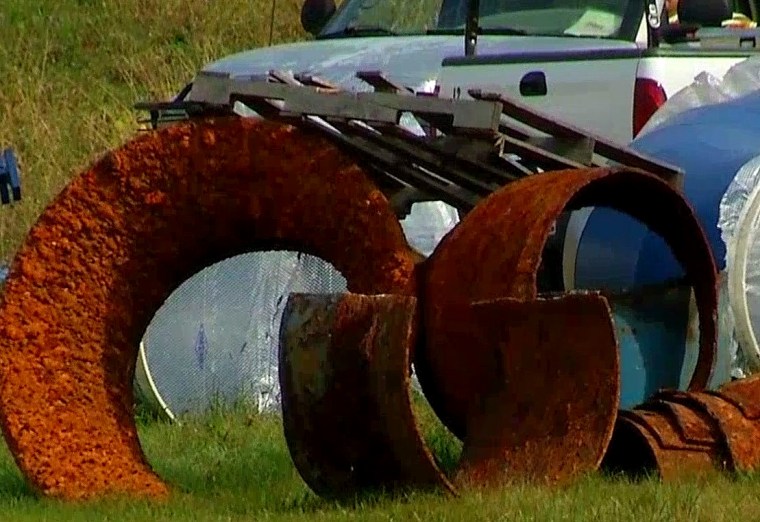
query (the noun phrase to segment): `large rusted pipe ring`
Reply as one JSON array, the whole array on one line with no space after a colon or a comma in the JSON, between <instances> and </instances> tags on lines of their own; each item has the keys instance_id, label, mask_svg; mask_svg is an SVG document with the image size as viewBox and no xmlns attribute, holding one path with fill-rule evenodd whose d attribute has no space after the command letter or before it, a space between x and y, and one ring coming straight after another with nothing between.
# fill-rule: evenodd
<instances>
[{"instance_id":1,"label":"large rusted pipe ring","mask_svg":"<svg viewBox=\"0 0 760 522\"><path fill-rule=\"evenodd\" d=\"M606 206L628 214L641 221L666 241L685 270L687 278L694 289L699 316L700 341L698 361L689 386L693 390L705 387L710 377L715 356L717 311L716 269L706 237L691 207L681 194L653 175L634 170L596 168L543 173L508 185L482 201L445 237L424 265L424 300L422 311L426 339L418 345L414 364L424 391L434 409L446 426L459 436L464 438L470 407L484 392L483 384L488 382L489 362L486 355L470 348L470 325L474 320L470 302L505 297L529 300L537 297L536 276L544 246L552 225L562 211L591 206Z\"/></svg>"},{"instance_id":2,"label":"large rusted pipe ring","mask_svg":"<svg viewBox=\"0 0 760 522\"><path fill-rule=\"evenodd\" d=\"M42 214L15 257L0 305L0 422L15 460L32 485L43 494L67 498L82 498L111 492L156 495L166 495L168 487L150 468L140 447L134 421L132 385L138 343L155 310L182 281L209 264L246 251L281 247L304 251L329 261L346 277L349 289L356 292L414 294L414 254L408 247L399 222L384 197L358 167L325 140L307 132L269 122L234 117L173 126L140 137L100 159L92 168L72 181Z\"/></svg>"}]
</instances>

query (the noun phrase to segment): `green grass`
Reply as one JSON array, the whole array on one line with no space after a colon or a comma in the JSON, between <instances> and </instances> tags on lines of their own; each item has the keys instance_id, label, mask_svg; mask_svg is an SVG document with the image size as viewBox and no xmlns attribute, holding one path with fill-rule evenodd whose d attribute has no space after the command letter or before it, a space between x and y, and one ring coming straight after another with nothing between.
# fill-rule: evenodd
<instances>
[{"instance_id":1,"label":"green grass","mask_svg":"<svg viewBox=\"0 0 760 522\"><path fill-rule=\"evenodd\" d=\"M0 261L8 261L42 210L67 181L100 154L130 138L137 131L136 114L131 108L134 102L147 99L166 99L177 93L205 63L234 52L267 45L269 41L271 5L270 0L1 0L0 5L0 148L13 146L21 159L23 201L15 207L0 207ZM278 43L304 38L298 19L300 4L297 0L277 0L273 42Z\"/></svg>"},{"instance_id":2,"label":"green grass","mask_svg":"<svg viewBox=\"0 0 760 522\"><path fill-rule=\"evenodd\" d=\"M97 156L132 137L138 128L131 104L140 99L166 99L178 91L204 63L234 52L268 44L270 3L264 0L20 0L2 0L0 8L0 147L12 145L20 155L25 199L17 206L0 208L0 261L9 259L43 208L68 180ZM75 506L38 498L29 490L4 447L0 447L0 521L132 520L147 521L176 520L637 520L731 521L760 519L760 479L754 477L730 478L719 474L706 481L663 484L650 480L639 483L593 475L561 491L521 486L488 493L468 493L455 500L435 494L416 494L402 500L380 499L341 504L325 502L310 493L292 466L278 418L258 416L242 408L232 412L219 412L173 425L140 416L141 440L148 456L159 473L175 487L170 502L161 504L120 499ZM304 38L297 21L298 0L278 0L273 43ZM422 415L429 441L446 463L452 463L458 448L425 411Z\"/></svg>"},{"instance_id":3,"label":"green grass","mask_svg":"<svg viewBox=\"0 0 760 522\"><path fill-rule=\"evenodd\" d=\"M556 490L537 487L521 486L490 492L471 492L454 499L436 493L412 494L400 499L362 499L341 503L323 501L309 491L292 466L278 417L258 415L242 407L232 411L216 411L202 418L186 419L179 425L142 419L140 425L141 441L156 470L174 486L173 496L165 503L119 499L104 500L76 505L37 498L29 491L6 452L0 453L0 519L12 521L117 520L121 521L248 520L356 520L525 521L529 520L700 521L719 522L760 519L760 503L756 500L760 480L748 477L738 478L716 475L708 480L663 484L650 480L634 483L621 479L597 475L586 477L569 487ZM435 424L431 413L423 408L421 419L428 440L437 454L447 455L448 462L458 449L448 434Z\"/></svg>"}]
</instances>

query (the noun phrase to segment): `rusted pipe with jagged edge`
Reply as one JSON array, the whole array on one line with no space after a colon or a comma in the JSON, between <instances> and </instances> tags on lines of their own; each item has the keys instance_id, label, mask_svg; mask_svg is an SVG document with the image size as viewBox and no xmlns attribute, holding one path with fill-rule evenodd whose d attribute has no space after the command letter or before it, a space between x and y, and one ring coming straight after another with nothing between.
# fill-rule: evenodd
<instances>
[{"instance_id":1,"label":"rusted pipe with jagged edge","mask_svg":"<svg viewBox=\"0 0 760 522\"><path fill-rule=\"evenodd\" d=\"M627 170L589 169L539 174L504 187L473 209L441 243L422 268L421 312L405 302L380 311L361 295L334 299L294 297L283 317L280 370L286 435L296 466L309 485L321 495L338 496L386 487L440 484L447 489L526 480L551 484L566 482L598 468L609 445L619 406L620 360L614 324L606 298L598 293L583 292L541 297L535 292L535 280L543 244L554 220L563 209L605 204L627 211L667 238L694 284L700 316L700 354L692 386L699 389L708 380L715 349L715 269L702 230L686 202L671 187L647 173ZM452 477L444 477L420 439L406 395L390 386L407 387L409 354L416 338L415 366L427 397L449 426L458 427L464 444L459 466ZM394 354L395 370L384 364L384 350ZM642 210L628 199L641 201L645 195L652 210ZM422 313L422 329L414 333L412 318ZM408 323L394 327L405 313ZM393 455L387 463L381 456Z\"/></svg>"},{"instance_id":2,"label":"rusted pipe with jagged edge","mask_svg":"<svg viewBox=\"0 0 760 522\"><path fill-rule=\"evenodd\" d=\"M175 125L137 138L103 157L69 184L40 215L13 261L0 306L0 419L6 441L22 472L36 490L47 496L76 499L115 493L164 497L170 489L146 462L135 427L132 386L138 343L154 312L180 283L207 265L246 251L277 248L303 251L326 259L346 277L350 291L415 295L414 267L419 258L407 245L401 226L383 194L353 162L322 137L296 128L259 120L230 117Z\"/></svg>"},{"instance_id":3,"label":"rusted pipe with jagged edge","mask_svg":"<svg viewBox=\"0 0 760 522\"><path fill-rule=\"evenodd\" d=\"M415 338L415 298L396 295L325 295L291 294L282 315L279 367L285 437L296 468L311 489L325 498L343 498L369 492L437 488L454 494L461 488L502 484L511 479L536 479L555 483L596 468L611 433L618 401L618 355L607 300L595 293L583 294L527 302L502 300L476 304L478 323L470 325L474 343L493 357L495 375L465 441L462 457L455 472L447 477L424 441L414 417L410 392L410 360ZM563 345L564 359L557 358L549 346ZM536 393L546 386L553 388L556 394ZM515 319L505 327L504 314ZM568 400L568 393L582 396L577 400Z\"/></svg>"},{"instance_id":4,"label":"rusted pipe with jagged edge","mask_svg":"<svg viewBox=\"0 0 760 522\"><path fill-rule=\"evenodd\" d=\"M622 413L614 432L609 452L603 463L604 469L642 475L654 473L664 479L671 479L686 472L703 474L714 470L734 472L751 472L760 470L760 448L757 443L760 438L760 376L751 376L725 385L714 391L690 392L663 390L641 406Z\"/></svg>"},{"instance_id":5,"label":"rusted pipe with jagged edge","mask_svg":"<svg viewBox=\"0 0 760 522\"><path fill-rule=\"evenodd\" d=\"M715 264L703 230L689 204L681 194L653 175L633 169L590 168L537 174L505 186L482 201L445 237L421 268L424 299L421 312L425 338L417 347L414 364L425 395L445 425L460 438L466 438L475 407L490 385L493 364L490 351L471 347L471 325L477 320L471 302L504 298L532 301L538 297L536 279L545 243L554 222L563 211L592 206L607 206L636 218L664 239L684 268L687 282L693 286L699 318L699 356L689 386L693 391L704 388L711 374L716 349L717 279ZM545 387L542 393L553 394L553 387ZM561 346L545 347L556 353ZM545 402L541 397L535 397L536 404ZM567 399L578 400L578 393Z\"/></svg>"}]
</instances>

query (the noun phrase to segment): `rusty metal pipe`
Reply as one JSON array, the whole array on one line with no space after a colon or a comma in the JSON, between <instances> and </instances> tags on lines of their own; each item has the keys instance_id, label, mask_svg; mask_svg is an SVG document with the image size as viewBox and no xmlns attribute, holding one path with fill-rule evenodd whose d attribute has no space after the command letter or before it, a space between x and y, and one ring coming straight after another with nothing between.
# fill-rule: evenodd
<instances>
[{"instance_id":1,"label":"rusty metal pipe","mask_svg":"<svg viewBox=\"0 0 760 522\"><path fill-rule=\"evenodd\" d=\"M234 117L174 125L139 137L102 158L72 181L41 214L13 261L0 306L0 420L6 441L19 467L35 489L46 495L71 499L114 493L165 496L169 489L146 462L135 430L132 387L138 344L154 312L181 282L211 263L247 251L277 247L307 252L327 260L346 277L350 291L415 295L414 267L419 257L409 248L398 220L385 197L351 160L318 135L272 122Z\"/></svg>"},{"instance_id":2,"label":"rusty metal pipe","mask_svg":"<svg viewBox=\"0 0 760 522\"><path fill-rule=\"evenodd\" d=\"M760 467L760 450L757 443L760 438L760 377L753 376L729 383L714 391L686 392L671 390L662 390L645 403L632 411L622 412L614 432L610 448L603 466L612 469L624 466L627 460L645 457L650 454L655 454L656 470L662 478L669 479L683 473L684 466L704 472L711 469L739 472L757 471ZM630 422L621 421L627 419L637 424L639 439L627 455L615 449L624 447L632 439Z\"/></svg>"},{"instance_id":3,"label":"rusty metal pipe","mask_svg":"<svg viewBox=\"0 0 760 522\"><path fill-rule=\"evenodd\" d=\"M372 491L396 491L417 488L439 488L454 494L459 488L490 486L523 479L550 484L565 482L597 468L611 435L618 403L618 357L614 331L605 297L592 293L526 302L508 299L476 304L478 323L471 325L474 346L491 352L497 371L470 422L460 463L450 478L444 474L424 442L414 418L410 394L410 357L415 335L415 299L401 296L327 295L291 294L282 319L279 367L285 437L295 466L311 489L325 498L344 498ZM566 343L562 362L543 348L553 341ZM581 396L581 400L568 400L568 392ZM507 325L503 320L505 314L516 318ZM554 394L541 393L545 387L553 388Z\"/></svg>"},{"instance_id":4,"label":"rusty metal pipe","mask_svg":"<svg viewBox=\"0 0 760 522\"><path fill-rule=\"evenodd\" d=\"M414 318L416 299L402 296L327 295L291 294L285 308L281 325L279 366L284 432L293 461L302 478L313 491L326 498L343 498L371 491L396 491L414 488L437 487L453 492L453 486L440 469L424 442L414 419L410 394L410 355L415 333Z\"/></svg>"},{"instance_id":5,"label":"rusty metal pipe","mask_svg":"<svg viewBox=\"0 0 760 522\"><path fill-rule=\"evenodd\" d=\"M620 385L619 354L609 306L605 298L597 293L576 293L531 301L500 299L473 304L475 322L471 327L473 341L468 348L487 355L491 361L483 395L477 397L469 411L458 482L483 483L501 483L526 480L534 483L557 484L566 482L597 469L611 437L619 403Z\"/></svg>"},{"instance_id":6,"label":"rusty metal pipe","mask_svg":"<svg viewBox=\"0 0 760 522\"><path fill-rule=\"evenodd\" d=\"M423 265L423 315L425 338L415 353L415 367L424 390L432 406L447 427L464 439L470 409L485 392L490 363L488 354L470 348L470 324L476 321L470 302L507 297L530 301L537 297L536 276L544 246L552 225L562 211L587 206L608 206L630 214L663 236L683 265L689 282L694 287L699 315L699 357L689 387L700 390L707 383L715 356L717 291L715 265L703 231L690 206L683 196L657 177L640 171L595 168L538 174L506 186L485 199L462 220L442 241L434 253Z\"/></svg>"}]
</instances>

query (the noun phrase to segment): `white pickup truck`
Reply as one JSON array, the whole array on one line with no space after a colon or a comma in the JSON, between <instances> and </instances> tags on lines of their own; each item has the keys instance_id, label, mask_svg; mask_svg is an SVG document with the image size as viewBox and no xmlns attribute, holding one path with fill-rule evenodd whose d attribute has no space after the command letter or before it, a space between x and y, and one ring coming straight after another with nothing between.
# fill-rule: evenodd
<instances>
[{"instance_id":1,"label":"white pickup truck","mask_svg":"<svg viewBox=\"0 0 760 522\"><path fill-rule=\"evenodd\" d=\"M668 24L664 0L345 0L336 11L334 0L306 0L302 12L302 24L316 35L314 40L256 49L229 56L205 66L196 79L208 85L215 74L252 75L275 69L311 74L356 91L370 88L354 77L358 70L381 70L393 80L418 90L437 90L441 97L466 96L467 88L474 87L513 95L559 118L622 143L628 143L657 108L670 96L690 83L703 70L720 78L734 64L758 52L758 33L756 29L721 28L721 22L738 12L755 21L759 16L756 0L680 0L680 24ZM191 89L187 100L200 100Z\"/></svg>"}]
</instances>

